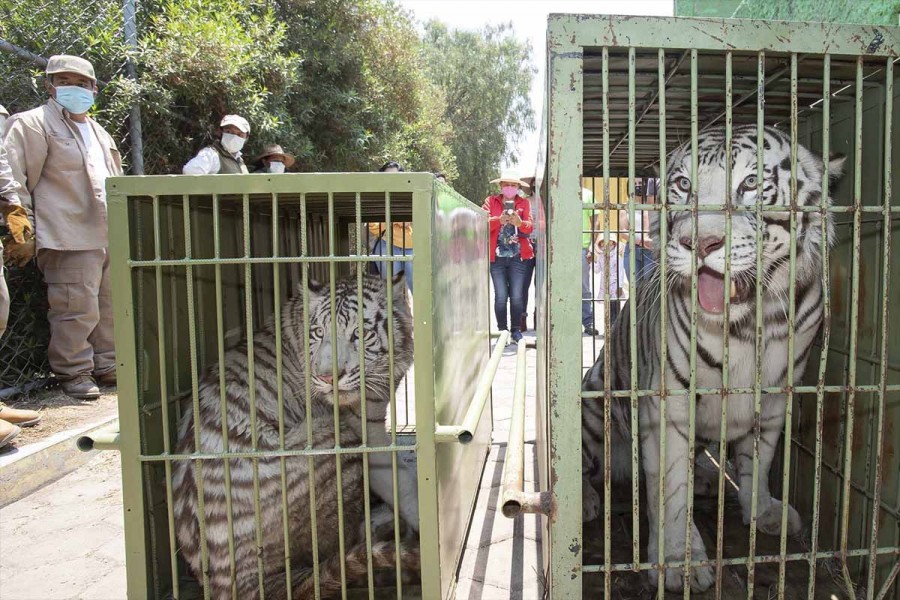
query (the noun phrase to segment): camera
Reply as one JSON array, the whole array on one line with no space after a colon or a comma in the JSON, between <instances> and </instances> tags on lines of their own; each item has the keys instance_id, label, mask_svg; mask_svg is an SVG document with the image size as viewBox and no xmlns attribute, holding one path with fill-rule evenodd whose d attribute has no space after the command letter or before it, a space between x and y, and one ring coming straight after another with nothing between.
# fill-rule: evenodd
<instances>
[{"instance_id":1,"label":"camera","mask_svg":"<svg viewBox=\"0 0 900 600\"><path fill-rule=\"evenodd\" d=\"M514 206L514 200L505 200L504 203L504 212L506 212L506 214L510 215L514 214L515 211Z\"/></svg>"}]
</instances>

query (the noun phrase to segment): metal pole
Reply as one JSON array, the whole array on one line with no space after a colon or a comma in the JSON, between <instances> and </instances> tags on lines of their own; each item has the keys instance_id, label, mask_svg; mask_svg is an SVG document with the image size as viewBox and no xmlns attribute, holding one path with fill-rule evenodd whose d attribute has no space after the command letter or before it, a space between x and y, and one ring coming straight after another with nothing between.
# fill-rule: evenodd
<instances>
[{"instance_id":1,"label":"metal pole","mask_svg":"<svg viewBox=\"0 0 900 600\"><path fill-rule=\"evenodd\" d=\"M129 134L131 143L130 154L132 175L144 175L142 132L140 102L138 97L131 108L129 115ZM135 0L123 0L124 35L126 44L130 52L126 56L126 71L129 79L137 81L136 70L134 62L134 56L137 50L137 36Z\"/></svg>"}]
</instances>

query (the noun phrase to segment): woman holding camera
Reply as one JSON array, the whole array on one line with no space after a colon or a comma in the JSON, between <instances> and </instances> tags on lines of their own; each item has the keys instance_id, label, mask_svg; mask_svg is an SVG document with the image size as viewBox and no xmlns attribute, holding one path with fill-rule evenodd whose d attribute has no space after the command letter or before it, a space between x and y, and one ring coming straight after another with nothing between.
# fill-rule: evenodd
<instances>
[{"instance_id":1,"label":"woman holding camera","mask_svg":"<svg viewBox=\"0 0 900 600\"><path fill-rule=\"evenodd\" d=\"M512 341L517 342L523 338L519 326L525 304L526 286L529 274L528 261L535 256L529 237L533 229L529 201L518 194L521 187L529 187L527 183L508 173L504 173L501 177L490 182L500 184L501 193L487 197L482 207L489 212L490 234L490 273L495 291L495 314L499 330L507 330L507 303L509 303L509 319Z\"/></svg>"}]
</instances>

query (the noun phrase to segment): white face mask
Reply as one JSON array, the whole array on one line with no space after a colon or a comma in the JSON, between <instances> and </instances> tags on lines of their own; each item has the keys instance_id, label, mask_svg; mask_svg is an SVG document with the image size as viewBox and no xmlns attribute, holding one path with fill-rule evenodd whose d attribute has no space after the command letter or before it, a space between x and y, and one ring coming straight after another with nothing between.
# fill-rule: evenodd
<instances>
[{"instance_id":1,"label":"white face mask","mask_svg":"<svg viewBox=\"0 0 900 600\"><path fill-rule=\"evenodd\" d=\"M245 143L245 139L237 135L229 133L223 133L221 140L222 147L227 151L234 154L241 150Z\"/></svg>"},{"instance_id":2,"label":"white face mask","mask_svg":"<svg viewBox=\"0 0 900 600\"><path fill-rule=\"evenodd\" d=\"M268 172L278 174L285 172L285 166L283 162L277 161L271 161L269 164Z\"/></svg>"}]
</instances>

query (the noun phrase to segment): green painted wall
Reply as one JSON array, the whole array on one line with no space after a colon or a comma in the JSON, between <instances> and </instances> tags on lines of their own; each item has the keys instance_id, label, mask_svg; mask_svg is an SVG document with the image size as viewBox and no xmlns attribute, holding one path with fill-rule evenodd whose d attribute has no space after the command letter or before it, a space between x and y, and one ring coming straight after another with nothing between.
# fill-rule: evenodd
<instances>
[{"instance_id":1,"label":"green painted wall","mask_svg":"<svg viewBox=\"0 0 900 600\"><path fill-rule=\"evenodd\" d=\"M773 20L839 22L867 24L897 25L900 12L900 1L896 0L675 0L675 16L685 16L764 19Z\"/></svg>"}]
</instances>

